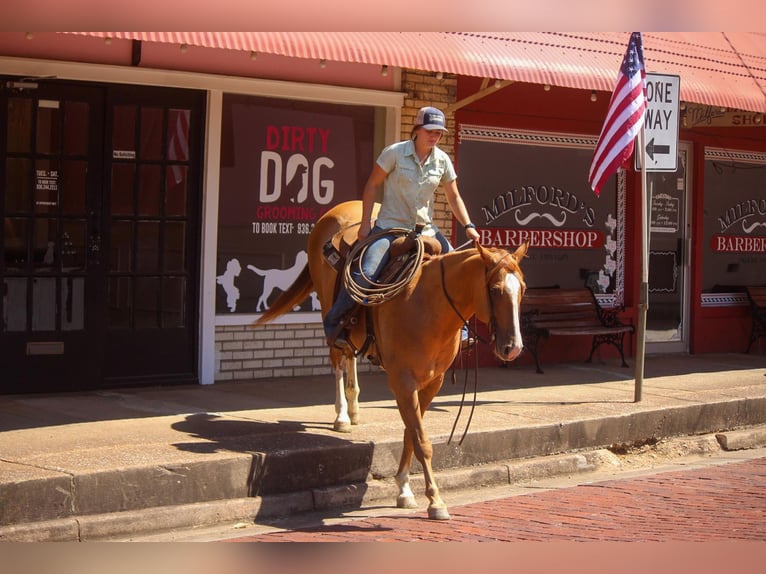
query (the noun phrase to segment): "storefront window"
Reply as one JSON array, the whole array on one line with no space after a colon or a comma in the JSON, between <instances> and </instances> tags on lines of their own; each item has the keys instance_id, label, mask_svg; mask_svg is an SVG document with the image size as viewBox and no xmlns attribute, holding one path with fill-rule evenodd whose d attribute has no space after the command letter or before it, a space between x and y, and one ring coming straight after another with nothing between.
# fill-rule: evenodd
<instances>
[{"instance_id":1,"label":"storefront window","mask_svg":"<svg viewBox=\"0 0 766 574\"><path fill-rule=\"evenodd\" d=\"M216 314L259 313L295 279L305 265L308 236L314 224L322 214L340 202L361 198L361 191L374 162L375 107L292 101L228 94L223 97L223 113L218 238ZM300 311L316 311L307 299Z\"/></svg>"},{"instance_id":2,"label":"storefront window","mask_svg":"<svg viewBox=\"0 0 766 574\"><path fill-rule=\"evenodd\" d=\"M612 176L597 197L589 187L588 175L595 139L570 135L515 132L508 129L461 125L458 155L458 170L461 191L473 220L480 229L483 243L512 249L525 241L531 242L528 257L522 262L528 287L589 287L597 294L614 294L621 297L623 276L622 262L624 210L618 210L617 178Z\"/></svg>"},{"instance_id":3,"label":"storefront window","mask_svg":"<svg viewBox=\"0 0 766 574\"><path fill-rule=\"evenodd\" d=\"M735 292L748 285L766 285L766 154L740 153L727 150L706 149L704 204L702 286L703 292Z\"/></svg>"}]
</instances>

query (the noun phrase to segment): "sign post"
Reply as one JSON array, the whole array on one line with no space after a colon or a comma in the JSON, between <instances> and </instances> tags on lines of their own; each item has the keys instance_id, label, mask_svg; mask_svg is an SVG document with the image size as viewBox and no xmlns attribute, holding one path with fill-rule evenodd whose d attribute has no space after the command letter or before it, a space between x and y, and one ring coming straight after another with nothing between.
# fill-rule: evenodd
<instances>
[{"instance_id":1,"label":"sign post","mask_svg":"<svg viewBox=\"0 0 766 574\"><path fill-rule=\"evenodd\" d=\"M675 172L677 168L677 154L680 117L680 76L646 73L647 107L643 125L638 137L638 147L635 152L635 169L641 173L641 185L644 202L642 212L641 237L641 248L642 268L639 294L640 298L638 308L638 328L635 379L634 402L641 401L644 370L646 319L649 304L648 297L648 274L650 231L650 215L652 211L652 193L647 187L647 172Z\"/></svg>"}]
</instances>

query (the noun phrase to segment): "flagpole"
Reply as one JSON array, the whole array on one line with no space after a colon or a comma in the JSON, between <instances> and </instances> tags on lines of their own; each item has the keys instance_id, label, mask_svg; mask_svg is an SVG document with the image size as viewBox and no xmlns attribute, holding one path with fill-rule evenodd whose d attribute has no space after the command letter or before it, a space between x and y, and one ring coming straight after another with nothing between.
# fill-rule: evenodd
<instances>
[{"instance_id":1,"label":"flagpole","mask_svg":"<svg viewBox=\"0 0 766 574\"><path fill-rule=\"evenodd\" d=\"M641 211L641 275L638 311L638 333L636 357L635 376L634 402L640 402L642 398L642 387L644 375L646 321L648 306L648 274L649 212L651 204L651 198L647 188L647 175L645 163L645 129L643 121L638 136L639 145L636 153L641 154L639 163L640 167L642 196L644 202Z\"/></svg>"},{"instance_id":2,"label":"flagpole","mask_svg":"<svg viewBox=\"0 0 766 574\"><path fill-rule=\"evenodd\" d=\"M604 123L594 153L589 173L590 184L597 197L605 180L619 170L630 156L631 151L641 154L640 159L641 185L644 202L641 211L641 263L640 299L638 307L638 331L635 376L635 402L640 402L644 372L646 322L648 306L648 236L651 205L651 194L647 192L647 182L645 161L645 119L647 103L644 60L641 33L633 32L623 59ZM637 135L639 140L638 151L634 146Z\"/></svg>"}]
</instances>

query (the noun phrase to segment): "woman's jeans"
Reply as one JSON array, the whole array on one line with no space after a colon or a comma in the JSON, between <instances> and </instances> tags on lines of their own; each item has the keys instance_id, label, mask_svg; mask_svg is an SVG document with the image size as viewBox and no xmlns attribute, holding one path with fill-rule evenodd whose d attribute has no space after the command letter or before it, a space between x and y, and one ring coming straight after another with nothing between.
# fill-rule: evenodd
<instances>
[{"instance_id":1,"label":"woman's jeans","mask_svg":"<svg viewBox=\"0 0 766 574\"><path fill-rule=\"evenodd\" d=\"M380 239L373 241L368 247L361 263L362 273L357 268L352 273L352 277L356 284L366 288L370 286L370 281L376 281L389 260L389 249L391 242L396 238L393 234L381 234L385 230L375 226L371 231L371 235L380 234ZM353 308L355 302L342 284L338 295L332 307L325 317L323 323L326 335L330 337L336 335L337 328L344 315ZM437 231L436 236L442 247L442 252L445 253L453 250L452 246L441 233Z\"/></svg>"}]
</instances>

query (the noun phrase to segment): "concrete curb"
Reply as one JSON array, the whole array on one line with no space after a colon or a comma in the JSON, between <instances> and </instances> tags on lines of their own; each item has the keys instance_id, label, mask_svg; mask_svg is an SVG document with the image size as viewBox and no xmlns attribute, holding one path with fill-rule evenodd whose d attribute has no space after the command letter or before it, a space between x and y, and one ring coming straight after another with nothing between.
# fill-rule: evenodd
<instances>
[{"instance_id":1,"label":"concrete curb","mask_svg":"<svg viewBox=\"0 0 766 574\"><path fill-rule=\"evenodd\" d=\"M756 448L761 447L766 444L766 426L761 426L748 429L744 429L715 434L715 436L722 449L726 451L731 451Z\"/></svg>"},{"instance_id":2,"label":"concrete curb","mask_svg":"<svg viewBox=\"0 0 766 574\"><path fill-rule=\"evenodd\" d=\"M371 506L393 505L398 490L392 478L372 479L364 482L318 488L297 492L158 507L37 522L0 528L0 541L32 542L47 541L90 541L122 539L175 530L190 530L227 524L240 524L266 523L286 516L325 511L340 511ZM615 469L623 465L619 457L606 448L594 450L508 461L471 467L450 469L439 472L438 478L441 491L447 493L467 489L525 484L548 478L592 473L604 468ZM707 435L675 437L661 442L655 447L666 454L681 456L713 453L717 451L766 447L766 426ZM412 475L411 480L414 492L422 492L424 488L422 475Z\"/></svg>"}]
</instances>

